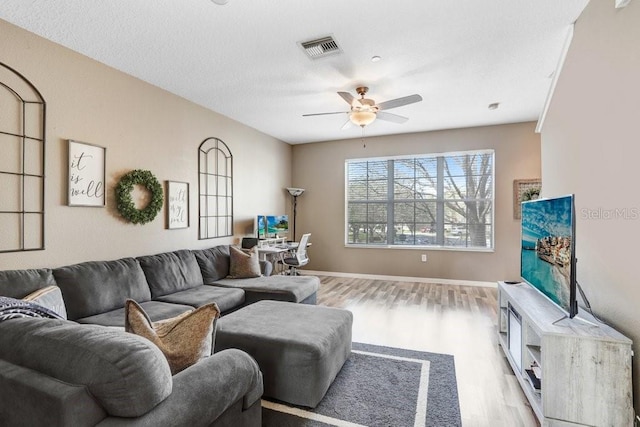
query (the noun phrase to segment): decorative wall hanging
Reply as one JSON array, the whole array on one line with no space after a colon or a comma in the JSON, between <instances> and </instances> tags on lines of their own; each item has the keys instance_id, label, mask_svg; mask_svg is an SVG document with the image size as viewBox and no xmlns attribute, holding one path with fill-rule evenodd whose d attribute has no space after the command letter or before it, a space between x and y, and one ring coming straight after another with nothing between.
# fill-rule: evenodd
<instances>
[{"instance_id":1,"label":"decorative wall hanging","mask_svg":"<svg viewBox=\"0 0 640 427\"><path fill-rule=\"evenodd\" d=\"M183 182L167 181L167 228L172 229L189 228L189 183Z\"/></svg>"},{"instance_id":2,"label":"decorative wall hanging","mask_svg":"<svg viewBox=\"0 0 640 427\"><path fill-rule=\"evenodd\" d=\"M46 103L37 88L21 74L7 65L0 63L0 157L0 252L11 252L41 250L45 249L45 177L45 133Z\"/></svg>"},{"instance_id":3,"label":"decorative wall hanging","mask_svg":"<svg viewBox=\"0 0 640 427\"><path fill-rule=\"evenodd\" d=\"M198 152L199 192L199 239L206 239L233 235L233 184L232 180L233 170L233 157L228 147L222 140L213 137L205 139L200 145Z\"/></svg>"},{"instance_id":4,"label":"decorative wall hanging","mask_svg":"<svg viewBox=\"0 0 640 427\"><path fill-rule=\"evenodd\" d=\"M147 170L133 170L122 177L116 187L115 192L118 211L123 218L135 224L144 224L153 221L162 207L164 199L162 186L151 172ZM139 185L146 188L150 194L150 202L142 209L136 208L131 195L135 185Z\"/></svg>"},{"instance_id":5,"label":"decorative wall hanging","mask_svg":"<svg viewBox=\"0 0 640 427\"><path fill-rule=\"evenodd\" d=\"M514 180L513 185L514 215L514 219L521 219L521 202L531 200L537 199L541 192L541 179L520 179L518 180Z\"/></svg>"},{"instance_id":6,"label":"decorative wall hanging","mask_svg":"<svg viewBox=\"0 0 640 427\"><path fill-rule=\"evenodd\" d=\"M77 141L69 140L68 149L68 206L82 206L105 207L105 176L106 148L95 145Z\"/></svg>"}]
</instances>

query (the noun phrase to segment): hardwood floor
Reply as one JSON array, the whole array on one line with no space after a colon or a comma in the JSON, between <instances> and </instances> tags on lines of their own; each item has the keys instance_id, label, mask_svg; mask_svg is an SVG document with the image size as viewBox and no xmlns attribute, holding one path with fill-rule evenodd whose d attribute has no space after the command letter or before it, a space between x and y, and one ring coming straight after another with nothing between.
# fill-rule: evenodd
<instances>
[{"instance_id":1,"label":"hardwood floor","mask_svg":"<svg viewBox=\"0 0 640 427\"><path fill-rule=\"evenodd\" d=\"M318 294L318 304L348 309L354 313L353 341L381 345L450 354L454 356L463 426L535 426L539 425L497 342L496 331L497 288L435 284L320 276L321 288Z\"/></svg>"}]
</instances>

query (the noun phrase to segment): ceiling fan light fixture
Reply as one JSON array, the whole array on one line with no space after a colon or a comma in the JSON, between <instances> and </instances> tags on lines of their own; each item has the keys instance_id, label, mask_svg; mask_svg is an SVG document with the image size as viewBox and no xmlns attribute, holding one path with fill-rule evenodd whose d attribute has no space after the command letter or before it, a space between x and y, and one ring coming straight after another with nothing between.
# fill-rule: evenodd
<instances>
[{"instance_id":1,"label":"ceiling fan light fixture","mask_svg":"<svg viewBox=\"0 0 640 427\"><path fill-rule=\"evenodd\" d=\"M210 0L214 3L218 5L226 5L228 2L228 0Z\"/></svg>"},{"instance_id":2,"label":"ceiling fan light fixture","mask_svg":"<svg viewBox=\"0 0 640 427\"><path fill-rule=\"evenodd\" d=\"M352 123L359 126L363 127L368 125L375 121L376 117L376 113L371 111L352 111L349 116Z\"/></svg>"}]
</instances>

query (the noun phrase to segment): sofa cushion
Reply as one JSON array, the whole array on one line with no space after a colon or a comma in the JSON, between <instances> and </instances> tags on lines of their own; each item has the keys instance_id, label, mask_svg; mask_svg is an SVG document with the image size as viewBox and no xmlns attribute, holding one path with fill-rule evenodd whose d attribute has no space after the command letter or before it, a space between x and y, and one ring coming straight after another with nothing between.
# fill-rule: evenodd
<instances>
[{"instance_id":1,"label":"sofa cushion","mask_svg":"<svg viewBox=\"0 0 640 427\"><path fill-rule=\"evenodd\" d=\"M206 304L216 302L222 314L238 307L242 306L245 300L245 292L240 289L229 288L206 285L201 286L157 298L157 301L191 306L196 308Z\"/></svg>"},{"instance_id":2,"label":"sofa cushion","mask_svg":"<svg viewBox=\"0 0 640 427\"><path fill-rule=\"evenodd\" d=\"M213 335L220 312L215 303L204 305L193 311L187 312L173 318L157 322L152 322L142 308L134 300L126 300L126 310L125 327L126 331L146 338L158 346L167 359L173 375L196 363L201 359L212 354Z\"/></svg>"},{"instance_id":3,"label":"sofa cushion","mask_svg":"<svg viewBox=\"0 0 640 427\"><path fill-rule=\"evenodd\" d=\"M49 309L53 311L64 319L67 319L66 309L60 288L54 285L52 285L33 292L21 299L27 301L29 301Z\"/></svg>"},{"instance_id":4,"label":"sofa cushion","mask_svg":"<svg viewBox=\"0 0 640 427\"><path fill-rule=\"evenodd\" d=\"M230 258L229 249L229 245L221 245L210 248L192 251L200 267L203 278L204 284L210 284L220 279L226 278L229 274Z\"/></svg>"},{"instance_id":5,"label":"sofa cushion","mask_svg":"<svg viewBox=\"0 0 640 427\"><path fill-rule=\"evenodd\" d=\"M170 369L161 351L147 339L123 332L94 325L80 325L66 320L31 318L8 320L0 323L0 359L32 369L71 384L83 384L106 411L111 415L125 417L137 417L149 411L169 396L172 390L172 381Z\"/></svg>"},{"instance_id":6,"label":"sofa cushion","mask_svg":"<svg viewBox=\"0 0 640 427\"><path fill-rule=\"evenodd\" d=\"M152 321L158 321L174 317L188 311L194 310L191 305L183 305L157 301L147 301L139 303L150 317ZM93 324L105 326L124 328L125 324L125 306L118 309L82 318L76 319L76 322L86 324Z\"/></svg>"},{"instance_id":7,"label":"sofa cushion","mask_svg":"<svg viewBox=\"0 0 640 427\"><path fill-rule=\"evenodd\" d=\"M56 285L51 269L33 269L0 271L0 295L16 298L21 298L30 293L42 288L52 285Z\"/></svg>"},{"instance_id":8,"label":"sofa cushion","mask_svg":"<svg viewBox=\"0 0 640 427\"><path fill-rule=\"evenodd\" d=\"M149 301L152 297L143 272L138 261L133 258L125 258L120 260L108 261L93 261L54 269L53 274L58 285L61 289L66 305L68 319L73 320L107 312L124 306L125 300L129 298L138 301Z\"/></svg>"},{"instance_id":9,"label":"sofa cushion","mask_svg":"<svg viewBox=\"0 0 640 427\"><path fill-rule=\"evenodd\" d=\"M158 297L203 285L203 278L197 261L194 254L188 250L179 250L177 251L148 256L137 257L143 270L150 288L151 294L154 299Z\"/></svg>"},{"instance_id":10,"label":"sofa cushion","mask_svg":"<svg viewBox=\"0 0 640 427\"><path fill-rule=\"evenodd\" d=\"M229 246L230 257L229 278L241 279L242 278L253 278L261 276L260 264L259 263L257 248L255 247L250 250L243 250L233 246Z\"/></svg>"},{"instance_id":11,"label":"sofa cushion","mask_svg":"<svg viewBox=\"0 0 640 427\"><path fill-rule=\"evenodd\" d=\"M320 284L319 278L314 276L291 276L275 275L273 276L243 279L222 279L215 282L215 286L243 289L245 292L245 304L249 304L258 301L268 299L300 303L304 300L313 295L318 291Z\"/></svg>"}]
</instances>

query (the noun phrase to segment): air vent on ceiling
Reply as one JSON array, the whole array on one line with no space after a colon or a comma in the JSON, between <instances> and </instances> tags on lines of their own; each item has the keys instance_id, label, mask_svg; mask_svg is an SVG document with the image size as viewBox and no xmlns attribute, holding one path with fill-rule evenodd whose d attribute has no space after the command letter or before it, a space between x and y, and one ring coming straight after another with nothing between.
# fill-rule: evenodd
<instances>
[{"instance_id":1,"label":"air vent on ceiling","mask_svg":"<svg viewBox=\"0 0 640 427\"><path fill-rule=\"evenodd\" d=\"M315 59L342 52L336 41L330 36L318 39L304 42L301 42L300 44L304 50L311 59Z\"/></svg>"}]
</instances>

